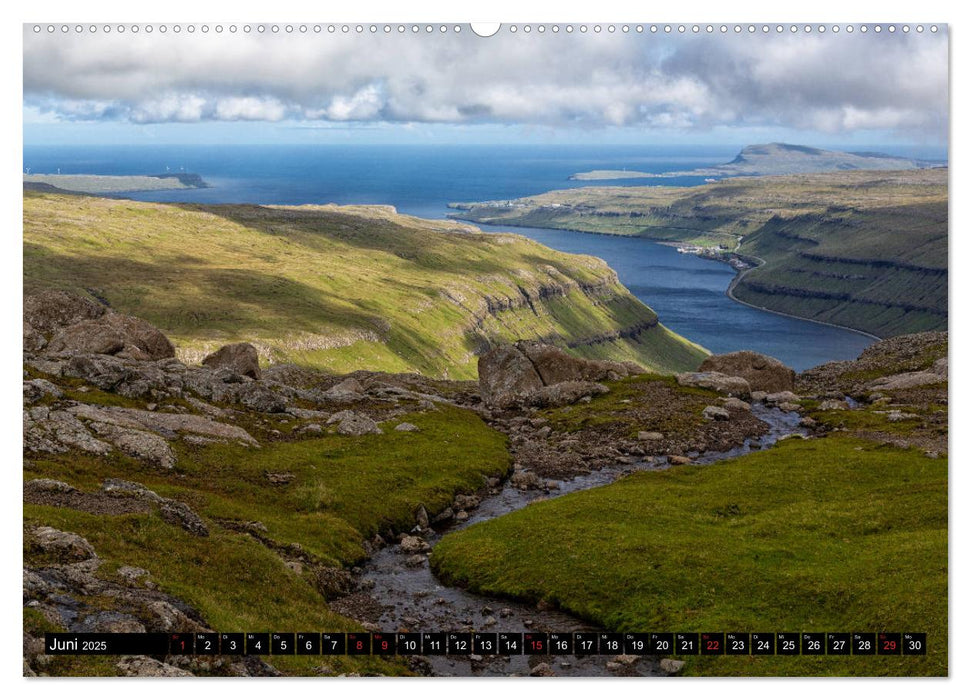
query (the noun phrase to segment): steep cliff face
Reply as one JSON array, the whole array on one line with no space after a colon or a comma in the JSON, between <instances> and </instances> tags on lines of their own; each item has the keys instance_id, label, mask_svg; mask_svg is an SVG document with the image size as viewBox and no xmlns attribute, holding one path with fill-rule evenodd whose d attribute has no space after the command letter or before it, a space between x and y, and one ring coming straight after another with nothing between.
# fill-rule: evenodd
<instances>
[{"instance_id":1,"label":"steep cliff face","mask_svg":"<svg viewBox=\"0 0 971 700\"><path fill-rule=\"evenodd\" d=\"M181 360L196 361L226 342L249 340L272 362L293 362L340 373L361 369L420 372L429 376L475 378L476 357L497 343L540 338L586 357L636 362L653 370L674 371L696 367L706 352L660 326L656 315L620 284L615 273L599 259L558 253L517 235L485 234L469 225L404 217L389 207L317 207L206 206L150 203L30 192L24 194L24 285L27 290L52 287L80 290L119 311L150 320L175 340Z\"/></svg>"}]
</instances>

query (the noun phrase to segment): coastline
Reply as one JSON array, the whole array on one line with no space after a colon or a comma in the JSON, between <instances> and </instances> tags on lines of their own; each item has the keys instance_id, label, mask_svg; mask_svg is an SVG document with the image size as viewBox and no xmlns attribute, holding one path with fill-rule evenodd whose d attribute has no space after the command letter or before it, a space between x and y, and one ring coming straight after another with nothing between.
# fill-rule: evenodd
<instances>
[{"instance_id":1,"label":"coastline","mask_svg":"<svg viewBox=\"0 0 971 700\"><path fill-rule=\"evenodd\" d=\"M758 267L758 266L741 271L737 271L725 291L725 295L735 302L754 309L781 316L848 331L858 334L877 341L884 339L860 329L847 326L800 316L759 306L739 299L734 295L734 290L738 282L744 275ZM534 228L555 231L569 231L589 235L606 236L646 240L654 243L671 247L678 247L681 243L673 241L653 239L649 237L605 232L585 231L544 226L531 226L527 227L504 224L492 224L466 219L456 216L447 215L448 218L475 225L500 226L507 226L513 234L517 228ZM760 265L766 263L763 259L749 255L749 257L760 261ZM723 263L730 266L727 261L710 258L705 258Z\"/></svg>"},{"instance_id":2,"label":"coastline","mask_svg":"<svg viewBox=\"0 0 971 700\"><path fill-rule=\"evenodd\" d=\"M810 322L831 327L849 331L862 335L877 341L883 340L883 338L862 330L842 325L799 316L792 314L771 309L746 302L737 298L734 294L734 290L740 280L750 271L757 269L758 265L741 271L737 271L725 292L726 296L738 303L758 310L782 316ZM760 265L766 262L762 259L751 255L747 257L756 259L760 261Z\"/></svg>"}]
</instances>

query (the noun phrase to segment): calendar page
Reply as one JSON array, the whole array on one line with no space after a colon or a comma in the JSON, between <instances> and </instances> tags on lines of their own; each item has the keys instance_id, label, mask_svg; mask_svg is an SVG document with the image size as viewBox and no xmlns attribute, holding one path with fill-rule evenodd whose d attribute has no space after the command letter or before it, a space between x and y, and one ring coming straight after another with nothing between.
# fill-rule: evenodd
<instances>
[{"instance_id":1,"label":"calendar page","mask_svg":"<svg viewBox=\"0 0 971 700\"><path fill-rule=\"evenodd\" d=\"M948 676L948 326L949 30L944 23L359 22L99 22L28 22L22 27L23 676L248 677L713 677Z\"/></svg>"}]
</instances>

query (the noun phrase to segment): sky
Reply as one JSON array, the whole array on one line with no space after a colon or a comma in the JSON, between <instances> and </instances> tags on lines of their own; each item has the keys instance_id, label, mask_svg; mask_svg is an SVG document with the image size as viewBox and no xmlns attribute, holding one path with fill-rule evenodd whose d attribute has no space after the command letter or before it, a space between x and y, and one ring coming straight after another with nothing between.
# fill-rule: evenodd
<instances>
[{"instance_id":1,"label":"sky","mask_svg":"<svg viewBox=\"0 0 971 700\"><path fill-rule=\"evenodd\" d=\"M910 144L946 148L948 128L948 41L945 27L936 33L784 32L694 35L606 32L510 32L507 27L491 38L476 37L465 25L462 32L419 31L363 32L298 32L230 32L174 31L109 32L33 31L33 25L24 25L23 106L25 144L178 143L748 143L779 141L814 144Z\"/></svg>"}]
</instances>

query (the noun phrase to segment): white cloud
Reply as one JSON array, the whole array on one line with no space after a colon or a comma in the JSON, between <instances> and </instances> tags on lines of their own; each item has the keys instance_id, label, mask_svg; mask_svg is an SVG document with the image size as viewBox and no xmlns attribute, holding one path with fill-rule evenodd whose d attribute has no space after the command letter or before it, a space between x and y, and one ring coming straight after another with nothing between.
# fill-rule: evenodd
<instances>
[{"instance_id":1,"label":"white cloud","mask_svg":"<svg viewBox=\"0 0 971 700\"><path fill-rule=\"evenodd\" d=\"M534 125L635 126L691 129L727 126L806 128L834 132L874 129L905 130L946 138L948 76L947 35L790 35L696 36L501 34L486 40L468 34L336 35L151 34L35 35L24 28L24 114L66 119L124 119L136 122L223 120L297 120L479 123L484 122Z\"/></svg>"}]
</instances>

